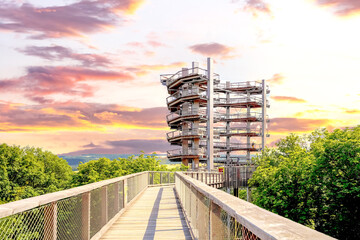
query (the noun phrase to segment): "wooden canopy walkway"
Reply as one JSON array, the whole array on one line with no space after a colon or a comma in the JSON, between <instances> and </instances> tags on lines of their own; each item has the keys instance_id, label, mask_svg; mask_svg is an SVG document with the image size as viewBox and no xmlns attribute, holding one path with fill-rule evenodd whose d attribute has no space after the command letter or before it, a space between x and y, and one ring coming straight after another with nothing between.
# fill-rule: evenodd
<instances>
[{"instance_id":1,"label":"wooden canopy walkway","mask_svg":"<svg viewBox=\"0 0 360 240\"><path fill-rule=\"evenodd\" d=\"M147 188L141 196L137 199L134 202L114 223L109 229L101 238L102 240L117 239L192 239L189 229L177 198L176 198L174 186L151 187Z\"/></svg>"},{"instance_id":2,"label":"wooden canopy walkway","mask_svg":"<svg viewBox=\"0 0 360 240\"><path fill-rule=\"evenodd\" d=\"M0 239L70 240L153 239L186 239L211 240L232 239L247 240L306 239L329 240L333 238L235 197L219 189L224 186L224 174L213 172L142 172L89 184L74 188L21 200L0 205ZM236 175L243 175L242 171L237 171Z\"/></svg>"}]
</instances>

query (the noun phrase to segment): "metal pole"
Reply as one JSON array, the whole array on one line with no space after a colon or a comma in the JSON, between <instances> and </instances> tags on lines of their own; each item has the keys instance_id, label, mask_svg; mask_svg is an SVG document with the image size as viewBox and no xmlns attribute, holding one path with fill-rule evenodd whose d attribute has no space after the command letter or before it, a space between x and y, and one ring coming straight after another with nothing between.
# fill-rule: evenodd
<instances>
[{"instance_id":1,"label":"metal pole","mask_svg":"<svg viewBox=\"0 0 360 240\"><path fill-rule=\"evenodd\" d=\"M230 120L230 108L228 105L226 108L226 120L227 118L226 125L226 149L228 150L226 153L226 164L229 165L230 165L230 150L229 152L230 146ZM230 101L230 91L227 91L226 94L226 102L229 103ZM230 83L228 80L226 83L226 88L230 88Z\"/></svg>"},{"instance_id":2,"label":"metal pole","mask_svg":"<svg viewBox=\"0 0 360 240\"><path fill-rule=\"evenodd\" d=\"M262 108L262 150L264 150L266 142L266 111L267 107L266 90L266 81L264 80L262 80L262 103L263 101Z\"/></svg>"},{"instance_id":3,"label":"metal pole","mask_svg":"<svg viewBox=\"0 0 360 240\"><path fill-rule=\"evenodd\" d=\"M213 146L213 119L214 115L213 111L214 101L214 88L213 67L213 61L210 57L207 60L207 72L208 76L207 89L207 162L207 170L210 171L214 168L213 163L214 157L213 155L214 151Z\"/></svg>"},{"instance_id":4,"label":"metal pole","mask_svg":"<svg viewBox=\"0 0 360 240\"><path fill-rule=\"evenodd\" d=\"M251 145L250 140L251 142L249 134L250 132L250 123L248 120L246 124L247 134L248 134L247 137L247 155L246 159L249 164L250 162L250 143ZM250 117L250 107L251 106L247 105L247 119L251 118ZM247 94L247 98L250 103L250 93L248 90Z\"/></svg>"}]
</instances>

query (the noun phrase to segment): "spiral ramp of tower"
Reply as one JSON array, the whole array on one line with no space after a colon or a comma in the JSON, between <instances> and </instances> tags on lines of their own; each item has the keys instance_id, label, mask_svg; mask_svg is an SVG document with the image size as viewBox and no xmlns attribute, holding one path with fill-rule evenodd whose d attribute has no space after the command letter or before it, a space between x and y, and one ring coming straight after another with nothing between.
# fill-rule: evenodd
<instances>
[{"instance_id":1,"label":"spiral ramp of tower","mask_svg":"<svg viewBox=\"0 0 360 240\"><path fill-rule=\"evenodd\" d=\"M216 161L231 166L240 165L246 162L248 165L251 161L251 153L261 152L265 145L265 139L268 135L267 130L268 117L265 110L270 107L267 99L267 95L270 91L264 80L260 81L232 82L220 83L220 76L214 73L212 78L213 84L213 109L214 113L213 117L214 127L210 129L213 133L213 147L214 151L213 156ZM179 149L168 151L167 156L170 161L181 162L186 165L192 163L194 169L198 168L200 162L205 162L209 159L207 148L210 140L206 137L209 132L209 126L208 108L208 70L204 69L198 67L198 63L193 62L192 68L185 68L174 74L164 74L160 76L161 83L165 86L170 96L166 100L168 108L170 112L166 117L167 122L172 131L167 134L167 139L170 144L175 146L179 146ZM237 156L231 153L243 153Z\"/></svg>"}]
</instances>

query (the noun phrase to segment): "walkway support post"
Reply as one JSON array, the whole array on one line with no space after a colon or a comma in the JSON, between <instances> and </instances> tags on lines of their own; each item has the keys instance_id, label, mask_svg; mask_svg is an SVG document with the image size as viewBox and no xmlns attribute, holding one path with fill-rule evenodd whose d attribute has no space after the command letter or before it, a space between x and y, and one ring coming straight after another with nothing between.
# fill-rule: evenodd
<instances>
[{"instance_id":1,"label":"walkway support post","mask_svg":"<svg viewBox=\"0 0 360 240\"><path fill-rule=\"evenodd\" d=\"M56 240L57 238L57 202L53 202L44 208L44 239L47 240Z\"/></svg>"},{"instance_id":2,"label":"walkway support post","mask_svg":"<svg viewBox=\"0 0 360 240\"><path fill-rule=\"evenodd\" d=\"M91 195L90 197L90 192L86 192L82 194L82 240L89 240L90 238L90 201Z\"/></svg>"},{"instance_id":3,"label":"walkway support post","mask_svg":"<svg viewBox=\"0 0 360 240\"><path fill-rule=\"evenodd\" d=\"M267 102L266 93L267 95L266 82L265 80L262 80L262 115L262 150L264 150L266 142L266 118Z\"/></svg>"},{"instance_id":4,"label":"walkway support post","mask_svg":"<svg viewBox=\"0 0 360 240\"><path fill-rule=\"evenodd\" d=\"M207 85L207 170L210 171L214 168L214 158L213 139L214 139L213 135L214 113L213 114L214 100L214 88L213 67L213 61L211 58L207 58L207 76L208 80Z\"/></svg>"},{"instance_id":5,"label":"walkway support post","mask_svg":"<svg viewBox=\"0 0 360 240\"><path fill-rule=\"evenodd\" d=\"M101 225L103 226L107 223L108 217L108 191L107 186L103 186L101 189L101 208Z\"/></svg>"}]
</instances>

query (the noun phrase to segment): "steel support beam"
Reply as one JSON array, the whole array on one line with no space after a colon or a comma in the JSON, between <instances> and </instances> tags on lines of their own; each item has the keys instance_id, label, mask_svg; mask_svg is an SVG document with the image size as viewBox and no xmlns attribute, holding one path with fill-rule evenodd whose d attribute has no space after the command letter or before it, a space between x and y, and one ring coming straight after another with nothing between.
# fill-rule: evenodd
<instances>
[{"instance_id":1,"label":"steel support beam","mask_svg":"<svg viewBox=\"0 0 360 240\"><path fill-rule=\"evenodd\" d=\"M207 85L207 167L208 171L211 171L214 167L214 156L213 139L214 141L213 133L214 115L213 111L214 101L214 88L213 67L213 61L210 57L207 60L207 76L208 80Z\"/></svg>"},{"instance_id":2,"label":"steel support beam","mask_svg":"<svg viewBox=\"0 0 360 240\"><path fill-rule=\"evenodd\" d=\"M266 143L266 113L267 107L266 90L266 80L262 80L262 150L264 150Z\"/></svg>"}]
</instances>

